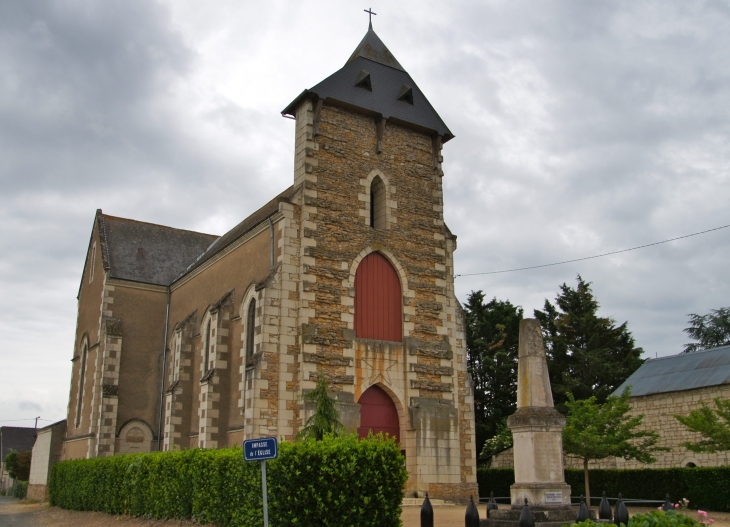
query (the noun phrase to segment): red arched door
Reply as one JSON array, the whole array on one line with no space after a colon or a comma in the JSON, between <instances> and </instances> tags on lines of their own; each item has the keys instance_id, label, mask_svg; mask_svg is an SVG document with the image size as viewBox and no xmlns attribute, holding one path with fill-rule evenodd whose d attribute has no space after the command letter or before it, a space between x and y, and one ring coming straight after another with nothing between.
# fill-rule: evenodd
<instances>
[{"instance_id":1,"label":"red arched door","mask_svg":"<svg viewBox=\"0 0 730 527\"><path fill-rule=\"evenodd\" d=\"M395 437L397 442L400 442L399 433L399 420L396 407L390 396L381 388L374 384L362 394L358 402L361 406L360 412L361 416L361 425L358 429L358 433L360 437L366 437L371 429L375 433L382 432L391 436Z\"/></svg>"},{"instance_id":2,"label":"red arched door","mask_svg":"<svg viewBox=\"0 0 730 527\"><path fill-rule=\"evenodd\" d=\"M356 336L360 338L402 342L403 338L402 325L402 296L400 282L396 271L387 259L379 253L373 252L366 256L360 263L356 272L355 281L355 318L354 325Z\"/></svg>"}]
</instances>

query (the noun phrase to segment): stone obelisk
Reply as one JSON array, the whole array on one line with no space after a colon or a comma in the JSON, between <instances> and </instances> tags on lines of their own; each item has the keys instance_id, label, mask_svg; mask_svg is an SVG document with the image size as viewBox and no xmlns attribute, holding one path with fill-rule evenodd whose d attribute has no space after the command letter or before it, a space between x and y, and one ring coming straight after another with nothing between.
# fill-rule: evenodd
<instances>
[{"instance_id":1,"label":"stone obelisk","mask_svg":"<svg viewBox=\"0 0 730 527\"><path fill-rule=\"evenodd\" d=\"M563 465L562 432L566 422L565 417L555 410L553 401L541 328L537 319L525 319L520 322L519 333L517 411L507 419L507 424L513 434L515 483L511 487L511 502L513 508L521 508L527 500L533 509L553 509L570 508L570 486L565 483Z\"/></svg>"}]
</instances>

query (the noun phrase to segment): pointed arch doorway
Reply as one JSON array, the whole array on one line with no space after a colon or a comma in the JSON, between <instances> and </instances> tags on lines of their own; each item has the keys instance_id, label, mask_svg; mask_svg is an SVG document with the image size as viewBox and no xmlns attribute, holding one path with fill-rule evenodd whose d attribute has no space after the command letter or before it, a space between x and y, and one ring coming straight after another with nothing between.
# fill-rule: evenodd
<instances>
[{"instance_id":1,"label":"pointed arch doorway","mask_svg":"<svg viewBox=\"0 0 730 527\"><path fill-rule=\"evenodd\" d=\"M399 419L397 409L392 399L383 389L376 385L372 385L361 396L358 402L360 406L361 423L357 430L360 437L366 437L371 430L376 434L380 432L396 438L396 442L400 442L400 432Z\"/></svg>"}]
</instances>

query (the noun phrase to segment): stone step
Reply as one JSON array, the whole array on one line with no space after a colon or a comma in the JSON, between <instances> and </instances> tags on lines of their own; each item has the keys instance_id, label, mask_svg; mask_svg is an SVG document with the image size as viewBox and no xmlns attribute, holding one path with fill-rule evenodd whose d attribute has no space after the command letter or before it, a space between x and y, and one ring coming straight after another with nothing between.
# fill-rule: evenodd
<instances>
[{"instance_id":1,"label":"stone step","mask_svg":"<svg viewBox=\"0 0 730 527\"><path fill-rule=\"evenodd\" d=\"M401 506L405 507L418 506L418 507L422 506L424 499L420 498L403 498ZM431 507L450 506L454 506L454 503L446 500L440 499L430 499Z\"/></svg>"}]
</instances>

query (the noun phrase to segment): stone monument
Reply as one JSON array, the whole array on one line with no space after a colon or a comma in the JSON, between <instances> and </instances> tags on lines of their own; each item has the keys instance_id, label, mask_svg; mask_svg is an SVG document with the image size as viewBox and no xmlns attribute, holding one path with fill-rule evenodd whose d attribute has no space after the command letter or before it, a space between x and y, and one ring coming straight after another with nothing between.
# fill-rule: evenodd
<instances>
[{"instance_id":1,"label":"stone monument","mask_svg":"<svg viewBox=\"0 0 730 527\"><path fill-rule=\"evenodd\" d=\"M521 515L532 516L535 527L561 527L576 521L576 511L571 509L571 488L565 483L563 467L562 431L566 423L565 417L554 409L541 328L539 322L533 318L520 321L519 341L517 411L506 420L513 436L513 446L515 481L511 488L511 509L489 510L487 518L480 520L480 527L519 527Z\"/></svg>"},{"instance_id":2,"label":"stone monument","mask_svg":"<svg viewBox=\"0 0 730 527\"><path fill-rule=\"evenodd\" d=\"M566 422L565 417L554 409L553 401L541 328L537 319L525 319L520 322L519 333L517 411L507 419L507 425L513 433L515 482L511 487L511 502L513 508L522 508L526 499L532 509L559 509L570 508L571 498L570 486L565 483L563 465L562 432Z\"/></svg>"}]
</instances>

